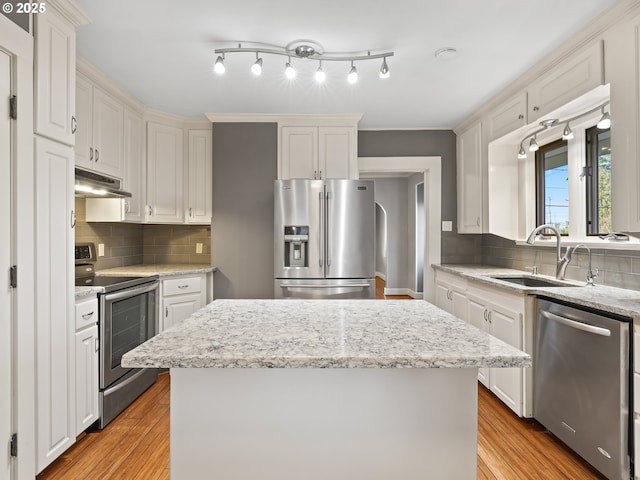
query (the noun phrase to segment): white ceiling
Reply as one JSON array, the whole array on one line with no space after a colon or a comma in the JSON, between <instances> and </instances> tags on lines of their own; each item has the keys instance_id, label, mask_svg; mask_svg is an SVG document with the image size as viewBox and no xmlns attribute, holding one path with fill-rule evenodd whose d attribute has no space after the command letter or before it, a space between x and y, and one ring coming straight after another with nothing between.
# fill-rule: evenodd
<instances>
[{"instance_id":1,"label":"white ceiling","mask_svg":"<svg viewBox=\"0 0 640 480\"><path fill-rule=\"evenodd\" d=\"M324 0L317 2L282 0L76 0L94 22L77 30L77 53L150 108L183 116L201 117L206 113L363 113L360 129L451 128L613 4L615 0ZM264 55L263 75L257 78L248 71L256 56L250 53L227 54L227 73L220 77L212 72L215 48L235 47L241 41L246 47L256 43L284 46L299 39L312 39L328 52L378 53L393 50L396 55L388 59L392 77L385 80L378 79L379 59L356 63L361 78L355 86L347 83L348 62L323 62L328 79L321 85L312 80L318 62L294 60L299 75L291 82L284 77L285 56ZM437 60L433 53L441 47L455 47L459 55L448 61Z\"/></svg>"}]
</instances>

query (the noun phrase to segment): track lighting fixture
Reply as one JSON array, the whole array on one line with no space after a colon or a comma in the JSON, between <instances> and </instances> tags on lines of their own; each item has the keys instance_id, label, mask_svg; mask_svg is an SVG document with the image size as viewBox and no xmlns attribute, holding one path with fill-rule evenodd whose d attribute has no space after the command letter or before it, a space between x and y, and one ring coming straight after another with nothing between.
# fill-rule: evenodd
<instances>
[{"instance_id":1,"label":"track lighting fixture","mask_svg":"<svg viewBox=\"0 0 640 480\"><path fill-rule=\"evenodd\" d=\"M351 67L349 73L347 77L349 83L356 83L358 79L358 74L355 66L353 60L351 63Z\"/></svg>"},{"instance_id":2,"label":"track lighting fixture","mask_svg":"<svg viewBox=\"0 0 640 480\"><path fill-rule=\"evenodd\" d=\"M291 58L289 57L288 61L285 66L285 76L289 79L294 79L296 75L296 71L291 64Z\"/></svg>"},{"instance_id":3,"label":"track lighting fixture","mask_svg":"<svg viewBox=\"0 0 640 480\"><path fill-rule=\"evenodd\" d=\"M604 112L604 105L602 108L603 115L596 125L598 129L607 129L611 127L611 121L609 112Z\"/></svg>"},{"instance_id":4,"label":"track lighting fixture","mask_svg":"<svg viewBox=\"0 0 640 480\"><path fill-rule=\"evenodd\" d=\"M224 58L224 54L218 56L214 65L214 69L215 73L220 74L221 74L225 73Z\"/></svg>"},{"instance_id":5,"label":"track lighting fixture","mask_svg":"<svg viewBox=\"0 0 640 480\"><path fill-rule=\"evenodd\" d=\"M262 58L259 58L257 51L256 53L256 60L254 64L252 65L251 70L253 74L257 76L261 75L262 71Z\"/></svg>"},{"instance_id":6,"label":"track lighting fixture","mask_svg":"<svg viewBox=\"0 0 640 480\"><path fill-rule=\"evenodd\" d=\"M573 132L570 127L569 122L567 122L564 128L562 135L562 139L565 140L569 140L574 138L574 136Z\"/></svg>"},{"instance_id":7,"label":"track lighting fixture","mask_svg":"<svg viewBox=\"0 0 640 480\"><path fill-rule=\"evenodd\" d=\"M582 113L569 118L560 120L555 118L543 120L539 122L540 128L526 135L519 144L519 148L517 158L521 160L526 159L527 155L524 148L524 142L530 138L529 147L529 152L536 152L539 148L537 141L537 135L551 128L564 124L562 135L562 139L566 141L574 138L574 134L569 123L584 116L591 115L599 110L602 110L602 116L597 124L597 128L602 129L608 129L611 125L610 113L604 111L605 106L609 104L608 100L595 107Z\"/></svg>"},{"instance_id":8,"label":"track lighting fixture","mask_svg":"<svg viewBox=\"0 0 640 480\"><path fill-rule=\"evenodd\" d=\"M318 60L320 64L315 74L316 81L321 82L327 78L322 66L322 61L344 61L352 63L346 79L351 83L356 83L358 79L358 72L353 62L376 59L382 59L379 78L387 78L391 75L386 59L394 55L394 51L377 54L373 54L369 51L362 55L356 55L336 53L324 54L321 46L309 40L303 40L290 43L287 47L263 48L243 47L239 43L237 48L229 48L215 49L213 53L218 54L214 67L216 73L221 74L225 72L224 60L227 53L255 53L256 57L255 63L251 66L251 71L256 75L260 75L262 71L263 59L259 56L266 54L287 56L288 60L285 66L285 76L290 79L296 77L296 72L291 62L291 57Z\"/></svg>"}]
</instances>

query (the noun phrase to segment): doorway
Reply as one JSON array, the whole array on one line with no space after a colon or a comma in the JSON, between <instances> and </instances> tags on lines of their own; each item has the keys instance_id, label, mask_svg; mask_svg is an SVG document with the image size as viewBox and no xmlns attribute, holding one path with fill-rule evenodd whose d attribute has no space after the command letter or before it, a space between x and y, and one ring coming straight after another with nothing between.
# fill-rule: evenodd
<instances>
[{"instance_id":1,"label":"doorway","mask_svg":"<svg viewBox=\"0 0 640 480\"><path fill-rule=\"evenodd\" d=\"M426 234L424 194L424 182L416 184L415 199L415 267L415 291L419 294L423 293L425 236Z\"/></svg>"},{"instance_id":2,"label":"doorway","mask_svg":"<svg viewBox=\"0 0 640 480\"><path fill-rule=\"evenodd\" d=\"M12 57L0 48L0 107L0 225L4 226L0 230L0 270L1 274L0 289L0 438L3 442L9 439L12 433L13 407L13 340L12 289L10 285L8 273L11 265L11 231L13 230L11 220L12 198L11 171L12 145L11 124L8 99L11 97ZM7 479L11 478L11 458L6 449L0 457L0 478Z\"/></svg>"}]
</instances>

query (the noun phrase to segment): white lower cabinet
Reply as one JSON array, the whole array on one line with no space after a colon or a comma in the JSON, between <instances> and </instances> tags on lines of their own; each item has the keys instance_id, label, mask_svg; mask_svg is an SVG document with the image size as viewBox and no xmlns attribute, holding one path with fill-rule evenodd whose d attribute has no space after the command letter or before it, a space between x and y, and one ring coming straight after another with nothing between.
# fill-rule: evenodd
<instances>
[{"instance_id":1,"label":"white lower cabinet","mask_svg":"<svg viewBox=\"0 0 640 480\"><path fill-rule=\"evenodd\" d=\"M75 373L76 377L76 436L83 432L99 418L99 371L98 367L99 357L98 327L97 323L98 317L98 306L97 297L77 302L75 311L76 323L75 343L76 347Z\"/></svg>"},{"instance_id":2,"label":"white lower cabinet","mask_svg":"<svg viewBox=\"0 0 640 480\"><path fill-rule=\"evenodd\" d=\"M466 281L455 276L442 272L438 272L436 278L436 306L448 312L465 321L468 321L468 313L466 293Z\"/></svg>"},{"instance_id":3,"label":"white lower cabinet","mask_svg":"<svg viewBox=\"0 0 640 480\"><path fill-rule=\"evenodd\" d=\"M166 278L161 281L161 295L162 301L161 310L161 315L159 325L159 332L176 325L201 308L206 304L207 298L206 278L205 274L200 274L196 275L189 275Z\"/></svg>"}]
</instances>

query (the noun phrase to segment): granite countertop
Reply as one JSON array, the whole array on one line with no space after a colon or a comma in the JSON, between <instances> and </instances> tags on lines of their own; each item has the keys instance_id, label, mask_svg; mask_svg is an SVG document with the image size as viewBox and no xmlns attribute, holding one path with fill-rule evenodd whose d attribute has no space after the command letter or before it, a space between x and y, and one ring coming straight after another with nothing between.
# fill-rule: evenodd
<instances>
[{"instance_id":1,"label":"granite countertop","mask_svg":"<svg viewBox=\"0 0 640 480\"><path fill-rule=\"evenodd\" d=\"M80 300L85 298L94 297L99 293L103 291L103 287L89 287L75 286L75 301Z\"/></svg>"},{"instance_id":2,"label":"granite countertop","mask_svg":"<svg viewBox=\"0 0 640 480\"><path fill-rule=\"evenodd\" d=\"M531 366L529 355L491 336L424 301L322 300L216 300L178 325L166 330L123 356L122 363L125 367L192 368L424 368L511 367Z\"/></svg>"},{"instance_id":3,"label":"granite countertop","mask_svg":"<svg viewBox=\"0 0 640 480\"><path fill-rule=\"evenodd\" d=\"M433 268L446 272L456 274L464 278L477 281L515 293L542 296L559 300L607 312L634 318L640 319L640 292L638 291L600 285L586 286L586 282L568 281L560 282L572 286L552 287L527 287L490 278L490 276L500 275L507 276L532 276L530 273L512 269L483 265L434 265ZM555 281L555 278L542 275L536 275L533 277Z\"/></svg>"},{"instance_id":4,"label":"granite countertop","mask_svg":"<svg viewBox=\"0 0 640 480\"><path fill-rule=\"evenodd\" d=\"M160 277L164 277L177 275L192 274L208 273L217 271L217 268L207 264L140 264L106 269L96 271L96 276L148 276L157 275Z\"/></svg>"}]
</instances>

